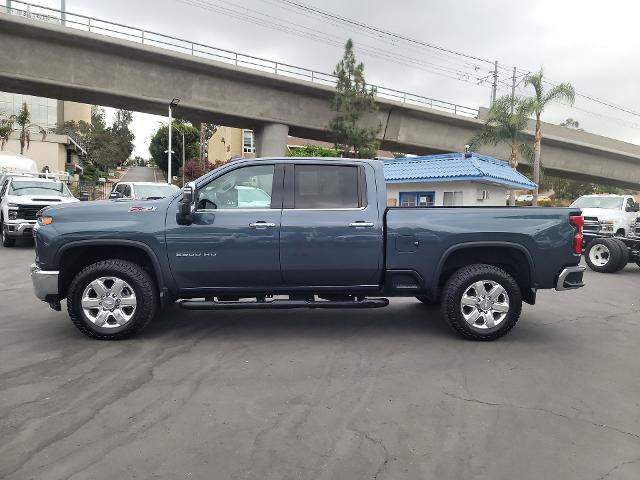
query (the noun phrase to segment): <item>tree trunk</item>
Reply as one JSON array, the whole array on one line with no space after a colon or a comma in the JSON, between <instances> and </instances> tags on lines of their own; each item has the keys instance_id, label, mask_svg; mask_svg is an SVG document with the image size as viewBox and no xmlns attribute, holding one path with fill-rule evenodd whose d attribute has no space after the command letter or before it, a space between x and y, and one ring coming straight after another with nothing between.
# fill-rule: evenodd
<instances>
[{"instance_id":1,"label":"tree trunk","mask_svg":"<svg viewBox=\"0 0 640 480\"><path fill-rule=\"evenodd\" d=\"M515 141L512 141L511 146L511 152L509 160L510 165L514 170L517 169L518 162L517 161L517 146ZM515 206L515 190L510 190L509 202L509 206Z\"/></svg>"},{"instance_id":2,"label":"tree trunk","mask_svg":"<svg viewBox=\"0 0 640 480\"><path fill-rule=\"evenodd\" d=\"M540 117L541 116L537 115L536 120L536 124L534 142L534 152L533 175L533 180L536 185L535 189L533 193L533 198L532 205L537 207L538 201L538 196L539 190L538 185L540 181L540 165L541 143L541 122Z\"/></svg>"}]
</instances>

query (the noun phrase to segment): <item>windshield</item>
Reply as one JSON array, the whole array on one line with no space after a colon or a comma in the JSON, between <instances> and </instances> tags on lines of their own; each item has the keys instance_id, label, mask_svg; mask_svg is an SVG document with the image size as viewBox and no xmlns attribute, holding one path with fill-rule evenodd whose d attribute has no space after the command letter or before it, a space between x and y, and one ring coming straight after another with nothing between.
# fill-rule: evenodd
<instances>
[{"instance_id":1,"label":"windshield","mask_svg":"<svg viewBox=\"0 0 640 480\"><path fill-rule=\"evenodd\" d=\"M623 199L618 197L588 197L584 196L579 198L570 205L571 207L586 208L618 209L621 209L623 201Z\"/></svg>"},{"instance_id":2,"label":"windshield","mask_svg":"<svg viewBox=\"0 0 640 480\"><path fill-rule=\"evenodd\" d=\"M158 185L135 185L135 195L137 199L144 199L157 197L162 198L169 196L179 190L179 188L175 186L171 185L164 185L160 184Z\"/></svg>"},{"instance_id":3,"label":"windshield","mask_svg":"<svg viewBox=\"0 0 640 480\"><path fill-rule=\"evenodd\" d=\"M14 180L11 184L9 194L19 196L29 196L40 195L55 196L68 197L72 196L65 184L61 182L38 182L32 181Z\"/></svg>"}]
</instances>

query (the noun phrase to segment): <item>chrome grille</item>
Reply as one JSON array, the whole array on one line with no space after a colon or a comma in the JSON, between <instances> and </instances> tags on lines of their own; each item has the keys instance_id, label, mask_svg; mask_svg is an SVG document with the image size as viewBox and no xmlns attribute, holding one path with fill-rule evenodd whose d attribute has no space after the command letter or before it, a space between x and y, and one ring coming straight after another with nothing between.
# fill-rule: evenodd
<instances>
[{"instance_id":1,"label":"chrome grille","mask_svg":"<svg viewBox=\"0 0 640 480\"><path fill-rule=\"evenodd\" d=\"M600 224L597 217L584 217L584 221L583 232L585 234L593 235L597 235L600 231Z\"/></svg>"},{"instance_id":2,"label":"chrome grille","mask_svg":"<svg viewBox=\"0 0 640 480\"><path fill-rule=\"evenodd\" d=\"M20 205L18 209L18 219L29 220L36 220L38 211L49 205Z\"/></svg>"}]
</instances>

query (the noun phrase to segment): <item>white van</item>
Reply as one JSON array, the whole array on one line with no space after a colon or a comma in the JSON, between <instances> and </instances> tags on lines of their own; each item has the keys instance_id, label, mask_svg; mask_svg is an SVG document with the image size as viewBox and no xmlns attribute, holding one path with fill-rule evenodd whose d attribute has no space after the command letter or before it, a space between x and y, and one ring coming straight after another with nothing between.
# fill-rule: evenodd
<instances>
[{"instance_id":1,"label":"white van","mask_svg":"<svg viewBox=\"0 0 640 480\"><path fill-rule=\"evenodd\" d=\"M0 153L0 175L11 173L28 173L37 174L38 172L37 165L35 161L25 156L11 153Z\"/></svg>"}]
</instances>

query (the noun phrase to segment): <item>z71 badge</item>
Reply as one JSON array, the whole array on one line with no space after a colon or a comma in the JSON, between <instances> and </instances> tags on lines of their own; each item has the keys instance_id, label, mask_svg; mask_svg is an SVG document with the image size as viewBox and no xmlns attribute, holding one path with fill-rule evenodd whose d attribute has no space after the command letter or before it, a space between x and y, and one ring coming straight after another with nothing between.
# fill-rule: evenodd
<instances>
[{"instance_id":1,"label":"z71 badge","mask_svg":"<svg viewBox=\"0 0 640 480\"><path fill-rule=\"evenodd\" d=\"M156 211L157 207L153 206L132 206L127 210L130 212L151 212Z\"/></svg>"}]
</instances>

